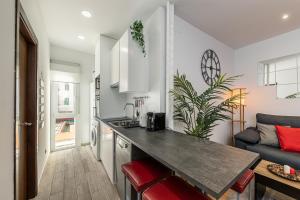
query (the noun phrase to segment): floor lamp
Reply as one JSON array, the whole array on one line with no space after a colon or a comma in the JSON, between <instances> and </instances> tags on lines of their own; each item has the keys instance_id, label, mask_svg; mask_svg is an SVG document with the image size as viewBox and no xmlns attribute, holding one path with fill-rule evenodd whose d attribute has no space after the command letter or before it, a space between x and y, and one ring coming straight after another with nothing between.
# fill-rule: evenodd
<instances>
[{"instance_id":1,"label":"floor lamp","mask_svg":"<svg viewBox=\"0 0 300 200\"><path fill-rule=\"evenodd\" d=\"M239 124L240 127L240 131L244 131L245 129L245 122L246 124L244 113L245 115L245 100L246 88L236 88L231 91L231 96L238 96L237 100L236 98L235 106L232 106L232 142L234 145L234 133L235 135L234 128L235 124ZM235 119L235 114L237 114L239 115L239 119Z\"/></svg>"}]
</instances>

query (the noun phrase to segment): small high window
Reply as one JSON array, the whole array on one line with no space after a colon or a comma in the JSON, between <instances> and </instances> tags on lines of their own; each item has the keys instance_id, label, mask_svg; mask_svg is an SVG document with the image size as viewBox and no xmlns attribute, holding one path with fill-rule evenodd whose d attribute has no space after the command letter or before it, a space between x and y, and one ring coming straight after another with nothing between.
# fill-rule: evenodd
<instances>
[{"instance_id":1,"label":"small high window","mask_svg":"<svg viewBox=\"0 0 300 200\"><path fill-rule=\"evenodd\" d=\"M269 86L276 86L277 90L277 98L300 98L300 55L292 55L294 56L289 56L268 61L260 63L259 74L259 79L260 85Z\"/></svg>"}]
</instances>

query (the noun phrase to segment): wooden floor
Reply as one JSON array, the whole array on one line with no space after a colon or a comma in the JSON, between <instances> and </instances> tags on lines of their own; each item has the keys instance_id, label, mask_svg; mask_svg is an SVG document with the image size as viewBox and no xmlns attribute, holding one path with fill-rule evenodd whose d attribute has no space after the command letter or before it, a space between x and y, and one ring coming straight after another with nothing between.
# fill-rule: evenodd
<instances>
[{"instance_id":1,"label":"wooden floor","mask_svg":"<svg viewBox=\"0 0 300 200\"><path fill-rule=\"evenodd\" d=\"M72 149L60 151L50 154L49 158L40 183L39 193L35 200L119 200L117 192L111 183L101 163L94 158L89 146L87 146L77 149Z\"/></svg>"},{"instance_id":2,"label":"wooden floor","mask_svg":"<svg viewBox=\"0 0 300 200\"><path fill-rule=\"evenodd\" d=\"M55 152L50 154L49 158L42 177L39 188L39 195L33 200L120 200L120 199L115 188L111 183L101 163L95 159L89 146L85 146L78 149L72 149ZM289 200L293 199L269 189L268 190L263 200ZM236 200L236 193L230 190L219 200ZM244 193L240 196L240 200L244 200L248 199L249 189L246 189ZM254 183L252 183L252 189L251 193L254 194ZM252 195L253 200L254 195Z\"/></svg>"}]
</instances>

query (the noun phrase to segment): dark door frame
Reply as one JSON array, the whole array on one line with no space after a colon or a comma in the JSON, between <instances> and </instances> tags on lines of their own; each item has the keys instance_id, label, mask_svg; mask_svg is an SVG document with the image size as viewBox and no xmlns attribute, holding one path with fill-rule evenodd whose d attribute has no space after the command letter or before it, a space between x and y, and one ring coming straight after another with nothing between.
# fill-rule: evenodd
<instances>
[{"instance_id":1,"label":"dark door frame","mask_svg":"<svg viewBox=\"0 0 300 200\"><path fill-rule=\"evenodd\" d=\"M37 163L37 141L38 129L37 96L37 78L38 56L38 42L37 38L21 5L20 0L16 0L15 31L15 83L16 81L16 74L17 66L19 63L19 34L22 34L26 40L28 44L28 69L26 75L29 80L26 85L28 86L27 99L29 103L26 111L26 115L27 121L33 124L27 129L28 133L27 142L27 150L26 155L27 163L26 168L27 180L23 180L26 184L27 200L36 196L38 192L38 186ZM16 157L14 159L14 199L16 200L16 183ZM14 156L16 156L16 137L15 135L16 131L14 129ZM16 130L16 96L15 97L15 110L14 119L15 119L14 126ZM15 86L15 96L17 91Z\"/></svg>"}]
</instances>

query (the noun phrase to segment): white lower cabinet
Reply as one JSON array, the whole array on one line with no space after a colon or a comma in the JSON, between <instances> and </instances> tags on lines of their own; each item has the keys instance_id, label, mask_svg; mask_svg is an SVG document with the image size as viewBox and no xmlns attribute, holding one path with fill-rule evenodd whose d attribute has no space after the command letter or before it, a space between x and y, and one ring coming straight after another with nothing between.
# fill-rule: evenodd
<instances>
[{"instance_id":1,"label":"white lower cabinet","mask_svg":"<svg viewBox=\"0 0 300 200\"><path fill-rule=\"evenodd\" d=\"M112 129L104 123L102 121L100 125L101 127L101 136L100 155L101 159L105 169L112 183L114 183L114 138L113 129Z\"/></svg>"}]
</instances>

